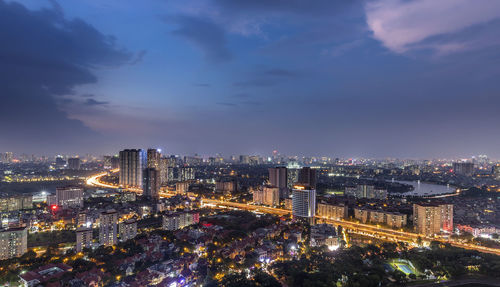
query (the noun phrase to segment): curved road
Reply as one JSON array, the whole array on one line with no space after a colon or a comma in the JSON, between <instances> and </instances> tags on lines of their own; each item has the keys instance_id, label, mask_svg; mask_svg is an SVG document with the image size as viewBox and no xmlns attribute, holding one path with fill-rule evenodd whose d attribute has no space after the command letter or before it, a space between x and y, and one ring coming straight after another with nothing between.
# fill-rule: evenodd
<instances>
[{"instance_id":1,"label":"curved road","mask_svg":"<svg viewBox=\"0 0 500 287\"><path fill-rule=\"evenodd\" d=\"M322 217L316 217L319 221L334 225L339 225L353 233L359 234L383 240L398 242L398 241L413 244L420 238L424 241L439 241L443 243L448 243L456 247L488 253L500 255L500 249L492 248L470 244L462 243L454 241L441 237L429 237L414 233L395 230L372 225L353 222ZM202 203L206 205L210 205L225 208L233 208L243 210L259 212L281 216L290 216L292 211L283 209L242 203L232 202L203 198ZM104 176L110 174L107 172L103 172L90 177L86 181L87 185L105 188L119 188L119 186L103 183L99 180ZM162 191L159 196L168 197L173 195ZM140 193L143 192L139 189L133 188L128 190ZM118 172L118 169L109 171L112 173Z\"/></svg>"}]
</instances>

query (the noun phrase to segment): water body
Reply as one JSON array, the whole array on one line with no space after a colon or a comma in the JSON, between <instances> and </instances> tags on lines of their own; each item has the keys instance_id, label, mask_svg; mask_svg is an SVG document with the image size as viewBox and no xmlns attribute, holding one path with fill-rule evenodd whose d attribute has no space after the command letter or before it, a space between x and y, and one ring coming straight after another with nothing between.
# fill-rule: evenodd
<instances>
[{"instance_id":1,"label":"water body","mask_svg":"<svg viewBox=\"0 0 500 287\"><path fill-rule=\"evenodd\" d=\"M411 185L415 188L413 190L402 194L402 195L407 196L434 196L438 195L454 193L456 192L456 188L448 185L443 185L428 183L424 183L417 181L393 181L404 184Z\"/></svg>"}]
</instances>

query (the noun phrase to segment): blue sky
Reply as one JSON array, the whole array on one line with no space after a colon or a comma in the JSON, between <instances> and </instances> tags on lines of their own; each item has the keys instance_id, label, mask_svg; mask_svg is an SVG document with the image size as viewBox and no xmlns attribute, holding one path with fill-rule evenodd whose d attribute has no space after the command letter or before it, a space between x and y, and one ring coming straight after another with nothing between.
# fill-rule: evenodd
<instances>
[{"instance_id":1,"label":"blue sky","mask_svg":"<svg viewBox=\"0 0 500 287\"><path fill-rule=\"evenodd\" d=\"M343 157L463 157L479 153L500 158L500 94L499 74L500 64L500 2L493 0L420 0L316 1L288 0L215 0L170 1L166 0L111 1L12 1L0 0L0 36L5 44L0 50L0 57L6 61L0 71L0 93L5 100L0 112L4 135L0 139L0 150L33 153L113 153L124 147L162 147L167 153L198 154L267 154L276 149L285 154L324 155Z\"/></svg>"}]
</instances>

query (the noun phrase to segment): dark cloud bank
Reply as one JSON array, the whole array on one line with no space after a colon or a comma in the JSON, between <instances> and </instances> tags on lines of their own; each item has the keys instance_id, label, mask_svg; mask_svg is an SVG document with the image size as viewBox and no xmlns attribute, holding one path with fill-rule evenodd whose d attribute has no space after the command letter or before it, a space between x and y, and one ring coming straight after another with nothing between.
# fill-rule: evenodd
<instances>
[{"instance_id":1,"label":"dark cloud bank","mask_svg":"<svg viewBox=\"0 0 500 287\"><path fill-rule=\"evenodd\" d=\"M0 1L0 75L0 125L1 129L0 150L7 150L33 152L67 152L71 150L79 150L99 136L78 120L70 119L67 114L59 109L57 104L63 96L71 101L73 97L75 86L94 83L98 80L92 70L101 67L115 67L131 61L131 54L118 48L113 38L103 34L81 19L67 19L57 7L35 11L29 10L20 4ZM107 104L93 99L87 99L85 104L91 106ZM59 150L62 145L65 150Z\"/></svg>"}]
</instances>

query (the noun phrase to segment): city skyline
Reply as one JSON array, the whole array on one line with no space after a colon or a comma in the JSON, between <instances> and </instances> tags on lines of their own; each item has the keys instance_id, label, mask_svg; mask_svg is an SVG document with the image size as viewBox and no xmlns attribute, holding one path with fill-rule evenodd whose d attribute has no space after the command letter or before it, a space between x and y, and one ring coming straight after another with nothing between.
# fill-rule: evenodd
<instances>
[{"instance_id":1,"label":"city skyline","mask_svg":"<svg viewBox=\"0 0 500 287\"><path fill-rule=\"evenodd\" d=\"M127 147L160 147L170 154L266 154L277 148L282 154L299 154L307 156L431 158L468 157L475 154L487 154L493 158L500 158L499 114L496 110L500 97L497 32L500 26L500 3L484 0L478 2L445 0L441 2L388 0L354 1L318 1L313 4L300 1L196 0L187 5L181 1L145 1L138 3L87 1L12 1L0 0L0 31L4 44L0 49L3 64L0 68L0 93L3 101L0 107L0 150L17 153L54 154L110 154Z\"/></svg>"}]
</instances>

